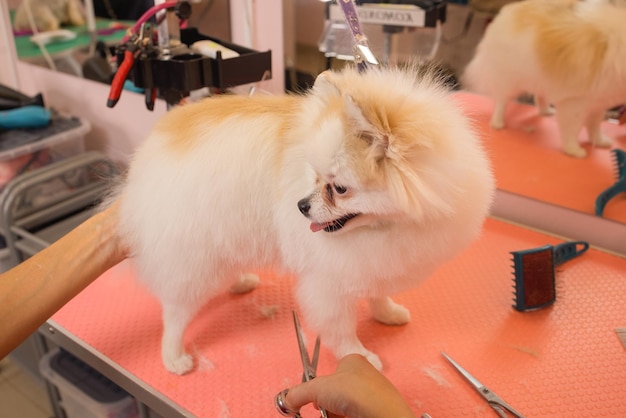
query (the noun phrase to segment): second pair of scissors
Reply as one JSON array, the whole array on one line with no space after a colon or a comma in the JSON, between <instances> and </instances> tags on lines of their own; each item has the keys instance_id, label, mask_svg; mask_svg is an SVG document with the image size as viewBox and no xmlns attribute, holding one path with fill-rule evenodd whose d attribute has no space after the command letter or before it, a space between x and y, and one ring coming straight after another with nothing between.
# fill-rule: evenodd
<instances>
[{"instance_id":1,"label":"second pair of scissors","mask_svg":"<svg viewBox=\"0 0 626 418\"><path fill-rule=\"evenodd\" d=\"M460 374L464 377L495 411L501 418L506 418L508 417L507 413L517 418L524 418L524 416L501 398L485 386L461 366L452 359L444 352L440 353L455 367Z\"/></svg>"}]
</instances>

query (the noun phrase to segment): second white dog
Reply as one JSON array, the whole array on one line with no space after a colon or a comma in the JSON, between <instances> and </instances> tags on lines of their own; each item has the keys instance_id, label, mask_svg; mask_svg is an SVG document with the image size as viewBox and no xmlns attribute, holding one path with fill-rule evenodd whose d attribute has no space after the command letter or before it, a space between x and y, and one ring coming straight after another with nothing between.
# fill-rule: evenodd
<instances>
[{"instance_id":1,"label":"second white dog","mask_svg":"<svg viewBox=\"0 0 626 418\"><path fill-rule=\"evenodd\" d=\"M494 97L496 102L491 124L496 129L504 128L505 104L522 93L533 93L542 114L551 114L550 104L554 105L565 154L576 157L586 157L586 151L578 142L581 127L586 126L590 141L597 147L611 147L611 140L601 133L600 124L609 108L626 102L626 9L622 4L609 1L547 0L526 0L505 6L488 27L473 59L465 70L463 83L468 89Z\"/></svg>"}]
</instances>

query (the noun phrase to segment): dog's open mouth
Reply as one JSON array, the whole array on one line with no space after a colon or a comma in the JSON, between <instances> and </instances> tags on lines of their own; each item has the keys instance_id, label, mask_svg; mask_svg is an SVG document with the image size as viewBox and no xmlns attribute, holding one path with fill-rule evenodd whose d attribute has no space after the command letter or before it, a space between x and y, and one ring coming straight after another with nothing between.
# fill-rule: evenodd
<instances>
[{"instance_id":1,"label":"dog's open mouth","mask_svg":"<svg viewBox=\"0 0 626 418\"><path fill-rule=\"evenodd\" d=\"M320 223L311 223L310 227L312 232L317 232L323 230L326 232L334 232L339 230L343 228L346 223L350 220L354 218L359 214L349 214L337 219L330 222Z\"/></svg>"}]
</instances>

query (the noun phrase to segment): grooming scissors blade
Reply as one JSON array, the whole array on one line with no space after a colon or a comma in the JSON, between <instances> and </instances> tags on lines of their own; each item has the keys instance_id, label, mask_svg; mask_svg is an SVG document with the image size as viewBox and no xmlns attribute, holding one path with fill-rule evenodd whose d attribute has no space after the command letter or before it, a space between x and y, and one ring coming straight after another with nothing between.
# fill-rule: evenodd
<instances>
[{"instance_id":1,"label":"grooming scissors blade","mask_svg":"<svg viewBox=\"0 0 626 418\"><path fill-rule=\"evenodd\" d=\"M319 355L320 345L320 337L318 336L316 340L312 358L309 355L304 339L298 317L295 311L293 311L294 327L295 325L296 332L303 370L302 382L307 382L316 377L316 373ZM324 409L320 408L320 416L323 418L327 418L327 414ZM300 414L296 412L294 418L301 418Z\"/></svg>"},{"instance_id":2,"label":"grooming scissors blade","mask_svg":"<svg viewBox=\"0 0 626 418\"><path fill-rule=\"evenodd\" d=\"M506 418L510 415L517 418L524 418L524 416L501 398L485 386L473 376L465 369L448 356L445 352L441 353L474 388L496 412L501 418Z\"/></svg>"}]
</instances>

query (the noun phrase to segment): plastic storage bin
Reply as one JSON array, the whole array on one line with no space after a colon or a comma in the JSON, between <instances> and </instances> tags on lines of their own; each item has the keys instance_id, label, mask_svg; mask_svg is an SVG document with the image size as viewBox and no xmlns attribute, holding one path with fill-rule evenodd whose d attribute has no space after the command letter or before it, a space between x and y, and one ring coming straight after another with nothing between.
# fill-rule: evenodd
<instances>
[{"instance_id":1,"label":"plastic storage bin","mask_svg":"<svg viewBox=\"0 0 626 418\"><path fill-rule=\"evenodd\" d=\"M84 152L84 135L90 131L90 125L80 118L55 115L47 127L32 129L17 129L0 131L0 191L14 177L27 171L38 168L80 153Z\"/></svg>"},{"instance_id":2,"label":"plastic storage bin","mask_svg":"<svg viewBox=\"0 0 626 418\"><path fill-rule=\"evenodd\" d=\"M49 352L40 359L39 368L43 377L58 389L61 399L60 403L68 418L134 418L138 416L137 404L134 399L125 391L92 368L69 353L60 349L56 349Z\"/></svg>"}]
</instances>

